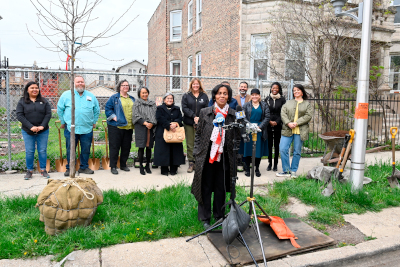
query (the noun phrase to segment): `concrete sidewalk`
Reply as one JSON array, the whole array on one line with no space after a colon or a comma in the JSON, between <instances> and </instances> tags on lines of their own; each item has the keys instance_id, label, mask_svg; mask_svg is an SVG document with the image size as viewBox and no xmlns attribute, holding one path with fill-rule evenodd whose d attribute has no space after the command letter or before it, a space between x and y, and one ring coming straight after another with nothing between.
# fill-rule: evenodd
<instances>
[{"instance_id":1,"label":"concrete sidewalk","mask_svg":"<svg viewBox=\"0 0 400 267\"><path fill-rule=\"evenodd\" d=\"M224 266L228 263L209 241L207 237L203 236L186 243L184 238L166 239L154 242L145 242L116 245L100 249L73 252L63 266ZM400 230L399 226L400 208L390 208L378 213L369 212L362 215L352 214L345 216L345 220L361 231L364 235L376 237L377 239L356 245L305 254L268 262L268 266L327 266L332 263L338 266L344 266L346 261L376 254L400 248ZM153 175L140 175L139 170L132 168L130 172L120 171L120 175L113 175L108 171L96 171L94 175L85 175L85 177L93 177L101 190L115 189L125 192L136 190L159 189L182 182L190 184L194 175L186 173L187 166L182 166L176 176L162 176L159 169L153 169ZM10 196L24 194L39 194L47 183L46 179L40 178L38 174L34 174L33 179L27 181L23 180L23 174L13 174L11 175L0 175L0 195ZM51 255L33 260L0 260L0 266L55 266L59 263L51 262ZM285 179L276 177L275 173L266 171L268 160L261 160L261 177L255 177L255 185L261 185ZM304 173L316 166L322 166L319 158L301 158L299 174ZM390 162L392 152L367 153L367 162L371 164L382 161ZM246 177L243 173L239 173L239 184L250 185L250 178ZM52 179L64 179L63 173L50 173ZM396 152L396 158L400 158L400 152ZM379 222L375 219L379 217Z\"/></svg>"}]
</instances>

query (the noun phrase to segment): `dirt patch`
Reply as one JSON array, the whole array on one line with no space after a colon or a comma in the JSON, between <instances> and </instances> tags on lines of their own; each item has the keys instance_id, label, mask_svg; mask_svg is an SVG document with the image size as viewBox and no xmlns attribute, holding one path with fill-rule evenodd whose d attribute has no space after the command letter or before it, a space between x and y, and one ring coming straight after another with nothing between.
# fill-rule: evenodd
<instances>
[{"instance_id":1,"label":"dirt patch","mask_svg":"<svg viewBox=\"0 0 400 267\"><path fill-rule=\"evenodd\" d=\"M325 136L340 137L345 137L345 135L349 133L349 131L341 130L337 131L332 131L321 134Z\"/></svg>"},{"instance_id":2,"label":"dirt patch","mask_svg":"<svg viewBox=\"0 0 400 267\"><path fill-rule=\"evenodd\" d=\"M327 226L327 229L321 232L328 233L329 233L329 236L335 240L337 245L355 245L366 241L366 236L360 231L355 227L349 223L348 224L347 222L342 225L338 226Z\"/></svg>"}]
</instances>

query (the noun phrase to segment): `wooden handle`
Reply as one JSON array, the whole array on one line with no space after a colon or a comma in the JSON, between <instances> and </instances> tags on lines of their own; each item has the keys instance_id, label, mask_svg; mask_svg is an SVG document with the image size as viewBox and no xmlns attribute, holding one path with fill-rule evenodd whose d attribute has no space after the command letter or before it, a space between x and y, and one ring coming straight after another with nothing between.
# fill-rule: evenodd
<instances>
[{"instance_id":1,"label":"wooden handle","mask_svg":"<svg viewBox=\"0 0 400 267\"><path fill-rule=\"evenodd\" d=\"M108 128L104 127L105 132L105 136L106 148L106 157L108 157L108 140L107 129ZM104 121L103 119L103 127L104 125L105 119Z\"/></svg>"},{"instance_id":2,"label":"wooden handle","mask_svg":"<svg viewBox=\"0 0 400 267\"><path fill-rule=\"evenodd\" d=\"M342 165L340 169L341 174L343 172L348 158L351 148L351 144L354 137L354 133L353 135L353 138L350 138L349 142L347 146L345 154L343 158Z\"/></svg>"},{"instance_id":3,"label":"wooden handle","mask_svg":"<svg viewBox=\"0 0 400 267\"><path fill-rule=\"evenodd\" d=\"M339 160L336 166L336 167L338 170L342 161L343 157L344 154L349 141L351 137L350 134L346 134L344 140L342 148L340 155Z\"/></svg>"},{"instance_id":4,"label":"wooden handle","mask_svg":"<svg viewBox=\"0 0 400 267\"><path fill-rule=\"evenodd\" d=\"M59 140L59 144L60 160L64 159L62 157L62 151L61 140L61 136L60 129L57 125L57 123L60 123L59 119L58 121L55 121L55 125L58 130Z\"/></svg>"},{"instance_id":5,"label":"wooden handle","mask_svg":"<svg viewBox=\"0 0 400 267\"><path fill-rule=\"evenodd\" d=\"M94 134L92 137L92 157L94 163L95 158L94 143Z\"/></svg>"}]
</instances>

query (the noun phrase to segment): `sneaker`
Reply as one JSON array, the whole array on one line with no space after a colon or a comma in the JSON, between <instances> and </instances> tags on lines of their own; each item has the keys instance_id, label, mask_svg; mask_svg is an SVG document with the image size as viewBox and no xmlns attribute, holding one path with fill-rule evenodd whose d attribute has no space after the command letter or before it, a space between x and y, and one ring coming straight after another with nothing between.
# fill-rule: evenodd
<instances>
[{"instance_id":1,"label":"sneaker","mask_svg":"<svg viewBox=\"0 0 400 267\"><path fill-rule=\"evenodd\" d=\"M25 176L24 177L25 180L28 180L32 178L32 171L27 170L27 172Z\"/></svg>"},{"instance_id":2,"label":"sneaker","mask_svg":"<svg viewBox=\"0 0 400 267\"><path fill-rule=\"evenodd\" d=\"M288 172L282 172L280 173L276 173L276 176L279 177L291 177L291 174Z\"/></svg>"},{"instance_id":3,"label":"sneaker","mask_svg":"<svg viewBox=\"0 0 400 267\"><path fill-rule=\"evenodd\" d=\"M90 174L94 174L94 171L88 168L85 169L79 168L78 173Z\"/></svg>"},{"instance_id":4,"label":"sneaker","mask_svg":"<svg viewBox=\"0 0 400 267\"><path fill-rule=\"evenodd\" d=\"M51 177L50 176L47 172L48 171L44 170L42 172L41 170L41 175L45 178L47 179Z\"/></svg>"},{"instance_id":5,"label":"sneaker","mask_svg":"<svg viewBox=\"0 0 400 267\"><path fill-rule=\"evenodd\" d=\"M297 178L296 172L291 172L290 177L293 178Z\"/></svg>"},{"instance_id":6,"label":"sneaker","mask_svg":"<svg viewBox=\"0 0 400 267\"><path fill-rule=\"evenodd\" d=\"M70 171L68 168L64 174L64 176L69 177L70 175Z\"/></svg>"},{"instance_id":7,"label":"sneaker","mask_svg":"<svg viewBox=\"0 0 400 267\"><path fill-rule=\"evenodd\" d=\"M192 173L194 170L195 166L194 162L189 162L189 166L187 171L188 173Z\"/></svg>"}]
</instances>

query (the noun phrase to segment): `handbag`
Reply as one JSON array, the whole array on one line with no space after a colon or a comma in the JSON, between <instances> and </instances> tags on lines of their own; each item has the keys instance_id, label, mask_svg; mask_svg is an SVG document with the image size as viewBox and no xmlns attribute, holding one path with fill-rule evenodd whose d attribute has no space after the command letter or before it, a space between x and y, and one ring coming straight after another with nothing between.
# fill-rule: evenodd
<instances>
[{"instance_id":1,"label":"handbag","mask_svg":"<svg viewBox=\"0 0 400 267\"><path fill-rule=\"evenodd\" d=\"M185 132L183 127L181 127L178 125L175 132L169 131L165 129L164 130L163 137L166 143L182 143L185 139Z\"/></svg>"}]
</instances>

